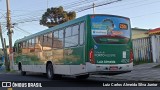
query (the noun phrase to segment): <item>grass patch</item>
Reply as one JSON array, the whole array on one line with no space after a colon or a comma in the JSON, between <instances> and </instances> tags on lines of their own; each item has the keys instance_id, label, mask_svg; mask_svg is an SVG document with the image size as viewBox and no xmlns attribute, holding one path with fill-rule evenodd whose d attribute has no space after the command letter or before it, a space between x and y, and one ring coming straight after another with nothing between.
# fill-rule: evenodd
<instances>
[{"instance_id":1,"label":"grass patch","mask_svg":"<svg viewBox=\"0 0 160 90\"><path fill-rule=\"evenodd\" d=\"M152 67L155 68L160 68L160 63L159 65Z\"/></svg>"},{"instance_id":2,"label":"grass patch","mask_svg":"<svg viewBox=\"0 0 160 90\"><path fill-rule=\"evenodd\" d=\"M147 63L151 63L151 62L147 60L142 60L144 61L140 60L142 61L137 60L133 62L134 67L136 65L138 65Z\"/></svg>"}]
</instances>

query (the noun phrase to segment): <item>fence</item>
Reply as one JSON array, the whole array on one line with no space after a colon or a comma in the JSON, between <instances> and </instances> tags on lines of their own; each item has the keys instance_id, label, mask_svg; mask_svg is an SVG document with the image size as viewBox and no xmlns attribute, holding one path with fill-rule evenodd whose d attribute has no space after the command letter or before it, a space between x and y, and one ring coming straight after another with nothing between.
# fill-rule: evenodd
<instances>
[{"instance_id":1,"label":"fence","mask_svg":"<svg viewBox=\"0 0 160 90\"><path fill-rule=\"evenodd\" d=\"M152 35L151 38L152 47L153 55L153 62L155 62L160 63L160 35Z\"/></svg>"},{"instance_id":2,"label":"fence","mask_svg":"<svg viewBox=\"0 0 160 90\"><path fill-rule=\"evenodd\" d=\"M152 62L152 55L151 42L151 38L150 37L146 37L144 38L134 39L133 42L133 46L134 60L137 61Z\"/></svg>"}]
</instances>

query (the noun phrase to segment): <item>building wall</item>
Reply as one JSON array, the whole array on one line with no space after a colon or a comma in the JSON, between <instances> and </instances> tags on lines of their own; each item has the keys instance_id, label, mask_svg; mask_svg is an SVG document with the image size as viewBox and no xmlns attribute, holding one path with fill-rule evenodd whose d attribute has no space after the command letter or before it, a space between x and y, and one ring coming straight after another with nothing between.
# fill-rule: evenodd
<instances>
[{"instance_id":1,"label":"building wall","mask_svg":"<svg viewBox=\"0 0 160 90\"><path fill-rule=\"evenodd\" d=\"M135 39L131 40L133 41L133 49L134 57L134 61L138 61L137 62L139 61L152 62L152 58L151 45L151 41L150 37L146 37L144 38Z\"/></svg>"},{"instance_id":2,"label":"building wall","mask_svg":"<svg viewBox=\"0 0 160 90\"><path fill-rule=\"evenodd\" d=\"M148 33L148 29L144 29L136 28L132 28L132 39L135 39L147 37L149 36Z\"/></svg>"},{"instance_id":3,"label":"building wall","mask_svg":"<svg viewBox=\"0 0 160 90\"><path fill-rule=\"evenodd\" d=\"M160 63L160 46L159 48L160 44L160 35L152 35L151 38L151 42L152 46L151 44L152 48L153 59L153 63L154 62Z\"/></svg>"},{"instance_id":4,"label":"building wall","mask_svg":"<svg viewBox=\"0 0 160 90\"><path fill-rule=\"evenodd\" d=\"M151 43L150 39L151 40L148 33L148 29L133 28L132 29L132 34L133 48L134 57L134 61L139 62L143 61L144 62L152 62L152 54L151 49L151 45L150 41Z\"/></svg>"}]
</instances>

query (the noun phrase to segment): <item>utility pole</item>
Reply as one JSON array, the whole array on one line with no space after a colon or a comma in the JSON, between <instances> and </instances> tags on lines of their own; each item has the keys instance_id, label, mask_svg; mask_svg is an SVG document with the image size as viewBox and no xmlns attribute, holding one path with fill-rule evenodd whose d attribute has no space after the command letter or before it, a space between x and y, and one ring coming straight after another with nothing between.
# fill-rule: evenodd
<instances>
[{"instance_id":1,"label":"utility pole","mask_svg":"<svg viewBox=\"0 0 160 90\"><path fill-rule=\"evenodd\" d=\"M2 32L1 25L0 23L0 35L2 46L2 47L4 51L4 45ZM4 53L5 55L5 52Z\"/></svg>"},{"instance_id":2,"label":"utility pole","mask_svg":"<svg viewBox=\"0 0 160 90\"><path fill-rule=\"evenodd\" d=\"M9 0L6 0L7 12L7 25L8 33L7 34L9 38L9 54L13 53L12 52L12 35L13 31L11 30L12 26L11 23L10 10ZM10 71L10 67L11 59L10 61L8 57L8 59L7 62L8 60L7 69L9 67L8 71L9 69ZM5 38L4 40L4 44L6 45ZM7 54L7 56L8 56L8 55Z\"/></svg>"},{"instance_id":3,"label":"utility pole","mask_svg":"<svg viewBox=\"0 0 160 90\"><path fill-rule=\"evenodd\" d=\"M11 22L10 11L9 0L6 0L7 8L7 27L8 31L9 43L9 50L12 50L12 35L13 31L11 29L12 25L11 27Z\"/></svg>"},{"instance_id":4,"label":"utility pole","mask_svg":"<svg viewBox=\"0 0 160 90\"><path fill-rule=\"evenodd\" d=\"M2 32L1 25L0 23L0 36L3 50L5 59L5 66L7 71L9 71L10 70L9 65L8 57L6 49L6 45L4 44Z\"/></svg>"},{"instance_id":5,"label":"utility pole","mask_svg":"<svg viewBox=\"0 0 160 90\"><path fill-rule=\"evenodd\" d=\"M6 55L6 61L5 59L6 69L8 71L10 71L10 63L9 58L7 52L6 41L4 37L4 44Z\"/></svg>"},{"instance_id":6,"label":"utility pole","mask_svg":"<svg viewBox=\"0 0 160 90\"><path fill-rule=\"evenodd\" d=\"M93 14L95 14L95 3L93 3Z\"/></svg>"}]
</instances>

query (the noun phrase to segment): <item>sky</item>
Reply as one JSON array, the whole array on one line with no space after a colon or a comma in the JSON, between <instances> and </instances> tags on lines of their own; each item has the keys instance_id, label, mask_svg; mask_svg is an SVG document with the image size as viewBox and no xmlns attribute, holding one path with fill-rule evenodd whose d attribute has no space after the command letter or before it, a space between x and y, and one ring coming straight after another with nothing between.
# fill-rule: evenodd
<instances>
[{"instance_id":1,"label":"sky","mask_svg":"<svg viewBox=\"0 0 160 90\"><path fill-rule=\"evenodd\" d=\"M75 8L77 8L78 4L89 5L92 3L96 3L109 1L111 0L10 0L11 19L11 23L14 24L15 24L13 30L14 31L13 36L13 45L15 40L19 39L34 33L47 29L47 27L45 27L39 24L39 19L46 10L47 8L54 7L62 6L66 7L63 9L68 10L72 10ZM109 14L122 16L129 17L131 21L131 26L132 28L135 27L146 29L152 29L160 27L160 0L123 0L118 2L107 5L102 6L100 7L96 7L95 9L95 13L98 14ZM8 46L8 39L6 27L6 0L0 0L0 22L2 25L3 37L6 38L7 44ZM93 14L93 10L91 9L85 11L77 13L77 17L76 18L83 16L87 14ZM0 49L2 46L0 43ZM37 21L32 21L35 20Z\"/></svg>"}]
</instances>

